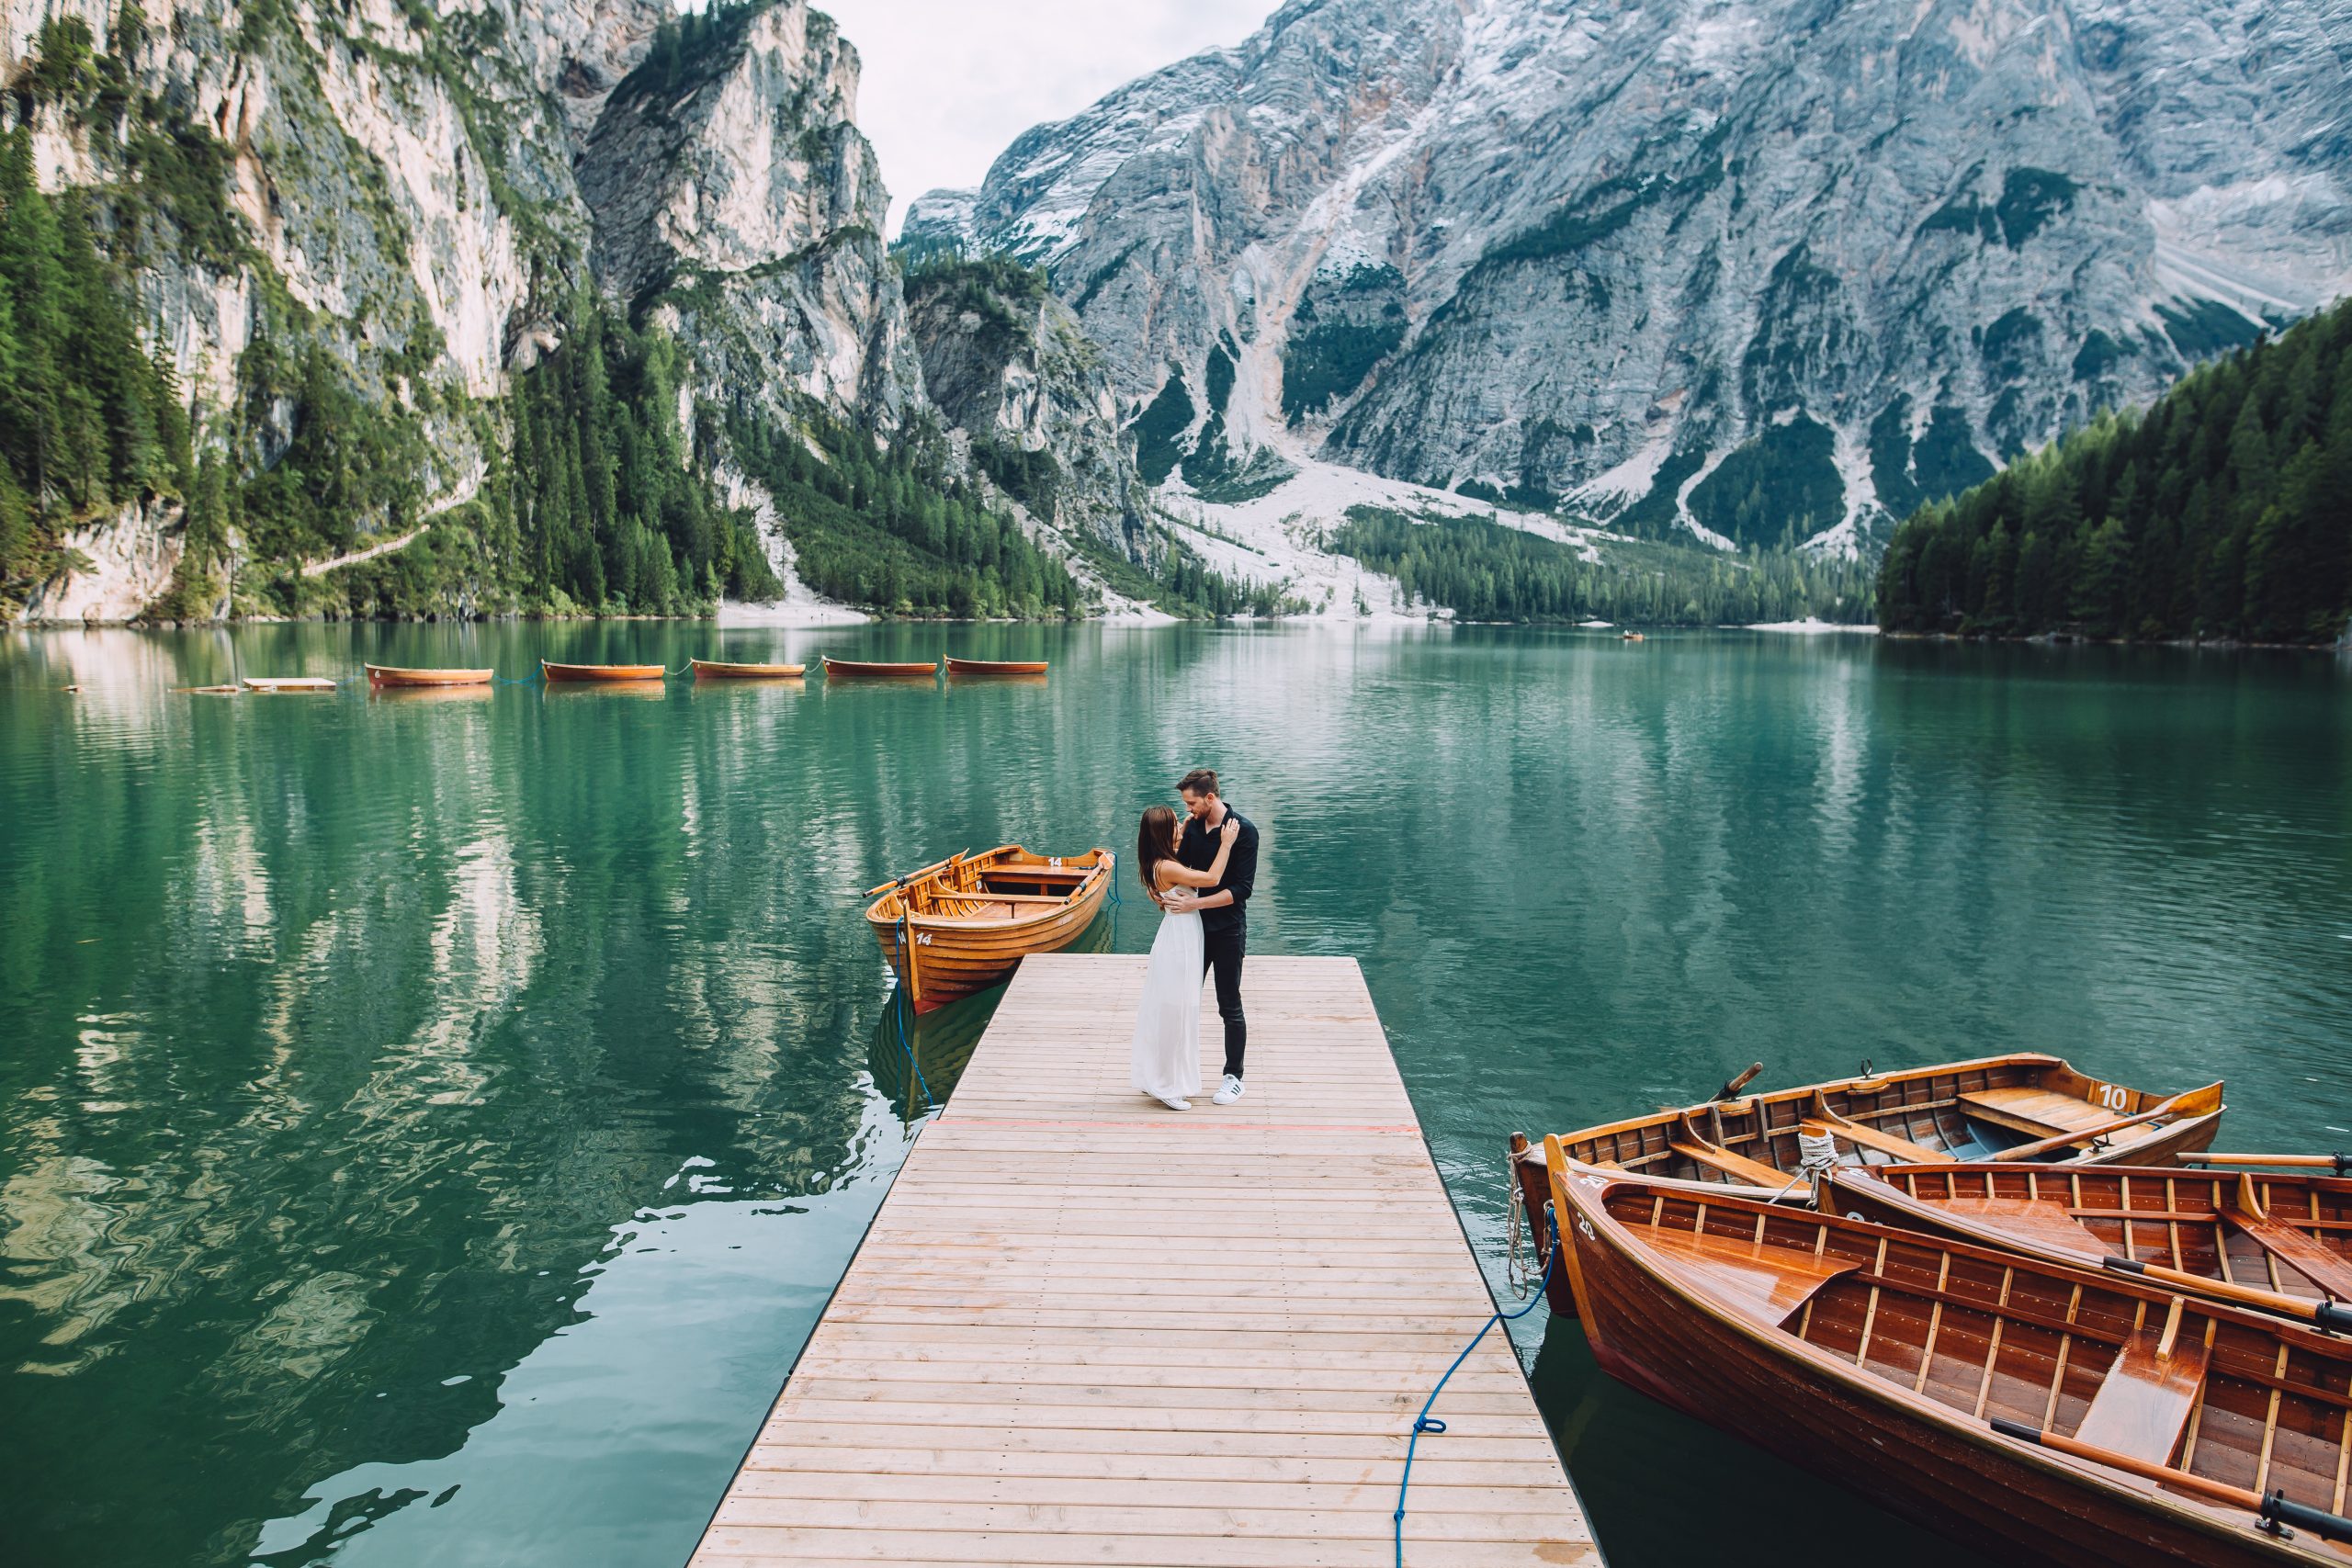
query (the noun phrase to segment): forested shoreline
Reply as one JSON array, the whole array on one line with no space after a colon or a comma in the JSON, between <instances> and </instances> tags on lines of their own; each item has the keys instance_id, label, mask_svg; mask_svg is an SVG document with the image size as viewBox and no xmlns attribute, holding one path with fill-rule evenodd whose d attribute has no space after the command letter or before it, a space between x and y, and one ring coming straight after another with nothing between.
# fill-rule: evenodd
<instances>
[{"instance_id":1,"label":"forested shoreline","mask_svg":"<svg viewBox=\"0 0 2352 1568\"><path fill-rule=\"evenodd\" d=\"M1645 625L1697 626L1805 619L1867 624L1871 617L1871 574L1866 566L1784 549L1730 555L1713 549L1643 541L1612 541L1597 563L1578 549L1521 528L1474 518L1418 521L1388 509L1362 505L1350 508L1345 524L1327 536L1326 547L1396 579L1407 594L1447 608L1469 621L1571 623L1593 618Z\"/></svg>"},{"instance_id":2,"label":"forested shoreline","mask_svg":"<svg viewBox=\"0 0 2352 1568\"><path fill-rule=\"evenodd\" d=\"M1951 500L1920 508L1897 529L1882 567L1877 604L1886 631L1996 637L2068 636L2113 640L2326 645L2346 638L2352 617L2352 302L2341 303L2245 350L2198 368L2143 412L2108 414Z\"/></svg>"}]
</instances>

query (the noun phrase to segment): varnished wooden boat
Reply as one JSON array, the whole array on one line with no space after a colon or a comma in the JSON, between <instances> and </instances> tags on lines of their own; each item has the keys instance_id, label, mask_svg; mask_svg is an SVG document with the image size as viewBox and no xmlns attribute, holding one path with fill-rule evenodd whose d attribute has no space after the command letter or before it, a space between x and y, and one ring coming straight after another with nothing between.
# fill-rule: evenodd
<instances>
[{"instance_id":1,"label":"varnished wooden boat","mask_svg":"<svg viewBox=\"0 0 2352 1568\"><path fill-rule=\"evenodd\" d=\"M493 669L425 668L388 667L367 664L363 666L371 686L430 688L489 684L494 677Z\"/></svg>"},{"instance_id":2,"label":"varnished wooden boat","mask_svg":"<svg viewBox=\"0 0 2352 1568\"><path fill-rule=\"evenodd\" d=\"M828 678L863 677L869 678L929 678L937 674L938 662L886 662L844 660L820 656L823 669Z\"/></svg>"},{"instance_id":3,"label":"varnished wooden boat","mask_svg":"<svg viewBox=\"0 0 2352 1568\"><path fill-rule=\"evenodd\" d=\"M331 679L321 677L243 677L241 683L246 691L262 694L324 693L334 691L338 683Z\"/></svg>"},{"instance_id":4,"label":"varnished wooden boat","mask_svg":"<svg viewBox=\"0 0 2352 1568\"><path fill-rule=\"evenodd\" d=\"M2352 1529L2343 1515L2352 1423L2352 1343L2271 1316L2027 1257L1769 1202L1662 1186L1572 1167L1555 1138L1546 1151L1572 1283L1596 1359L1620 1380L1945 1534L2017 1562L2154 1568L2161 1564L2346 1564L2352 1552L2324 1538ZM2266 1506L2293 1529L2276 1537L2258 1528Z\"/></svg>"},{"instance_id":5,"label":"varnished wooden boat","mask_svg":"<svg viewBox=\"0 0 2352 1568\"><path fill-rule=\"evenodd\" d=\"M2339 1316L2316 1311L2323 1303L2352 1302L2352 1180L2300 1172L2221 1172L2168 1168L2070 1167L2061 1169L1974 1163L1832 1168L1822 1177L1820 1206L1831 1212L1906 1228L1931 1230L1984 1246L2014 1249L2061 1265L2139 1272L2168 1286L2302 1318ZM2352 1309L2341 1314L2342 1326L2352 1329Z\"/></svg>"},{"instance_id":6,"label":"varnished wooden boat","mask_svg":"<svg viewBox=\"0 0 2352 1568\"><path fill-rule=\"evenodd\" d=\"M1564 1134L1560 1138L1572 1162L1704 1190L1728 1190L1804 1201L1812 1196L1800 1134L1808 1122L1830 1135L1840 1162L1872 1166L1986 1159L1999 1163L2161 1165L2210 1145L2223 1109L2222 1083L2166 1096L2089 1077L2052 1055L2014 1054L1757 1093L1742 1093L1761 1069L1760 1063L1724 1086L1713 1100ZM1517 1165L1539 1246L1549 1246L1541 1221L1545 1192L1540 1156L1531 1146ZM1572 1301L1556 1280L1552 1294L1555 1311L1572 1311Z\"/></svg>"},{"instance_id":7,"label":"varnished wooden boat","mask_svg":"<svg viewBox=\"0 0 2352 1568\"><path fill-rule=\"evenodd\" d=\"M570 664L541 660L543 678L548 682L619 682L657 681L663 678L666 670L660 665Z\"/></svg>"},{"instance_id":8,"label":"varnished wooden boat","mask_svg":"<svg viewBox=\"0 0 2352 1568\"><path fill-rule=\"evenodd\" d=\"M952 675L977 676L1027 676L1046 674L1049 669L1049 660L1023 661L985 660L950 657L945 661L948 673Z\"/></svg>"},{"instance_id":9,"label":"varnished wooden boat","mask_svg":"<svg viewBox=\"0 0 2352 1568\"><path fill-rule=\"evenodd\" d=\"M865 911L869 925L920 1013L1005 980L1026 953L1059 951L1078 940L1099 913L1114 871L1114 856L1103 848L1068 857L1038 856L1010 843L976 856L961 853L868 890L878 895Z\"/></svg>"},{"instance_id":10,"label":"varnished wooden boat","mask_svg":"<svg viewBox=\"0 0 2352 1568\"><path fill-rule=\"evenodd\" d=\"M696 659L691 660L695 679L791 679L805 676L805 663L727 662Z\"/></svg>"}]
</instances>

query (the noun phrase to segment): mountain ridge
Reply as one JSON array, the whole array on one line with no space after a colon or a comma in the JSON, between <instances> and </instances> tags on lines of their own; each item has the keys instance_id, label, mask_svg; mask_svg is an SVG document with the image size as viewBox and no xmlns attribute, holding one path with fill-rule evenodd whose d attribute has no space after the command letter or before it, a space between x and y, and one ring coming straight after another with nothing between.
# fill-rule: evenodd
<instances>
[{"instance_id":1,"label":"mountain ridge","mask_svg":"<svg viewBox=\"0 0 2352 1568\"><path fill-rule=\"evenodd\" d=\"M1851 554L1883 535L1893 517L2112 405L2143 401L2198 358L2304 312L2352 285L2352 211L2341 153L2351 130L2339 67L2352 23L2326 5L2125 7L2099 0L1950 0L1824 8L1789 0L1697 0L1645 7L1542 1L1292 0L1242 45L1195 55L1015 140L976 191L928 193L910 206L901 243L1004 251L1042 264L1104 352L1132 420L1179 379L1193 413L1181 438L1188 454L1204 439L1212 356L1231 357L1242 392L1216 435L1235 449L1303 453L1413 481L1743 545L1792 539Z\"/></svg>"}]
</instances>

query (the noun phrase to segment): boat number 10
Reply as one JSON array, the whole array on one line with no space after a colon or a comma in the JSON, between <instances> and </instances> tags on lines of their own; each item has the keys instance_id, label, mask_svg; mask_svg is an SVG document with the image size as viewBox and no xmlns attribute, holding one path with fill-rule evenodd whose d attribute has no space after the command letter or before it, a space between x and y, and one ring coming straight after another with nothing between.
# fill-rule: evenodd
<instances>
[{"instance_id":1,"label":"boat number 10","mask_svg":"<svg viewBox=\"0 0 2352 1568\"><path fill-rule=\"evenodd\" d=\"M2129 1106L2130 1091L2123 1086L2109 1084L2093 1086L2089 1097L2090 1102L2107 1109L2120 1111Z\"/></svg>"}]
</instances>

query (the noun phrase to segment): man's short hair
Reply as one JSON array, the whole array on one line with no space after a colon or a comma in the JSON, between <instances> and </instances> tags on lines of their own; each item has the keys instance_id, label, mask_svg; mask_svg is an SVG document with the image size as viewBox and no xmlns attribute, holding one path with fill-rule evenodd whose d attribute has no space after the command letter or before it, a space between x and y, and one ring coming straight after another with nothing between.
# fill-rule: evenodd
<instances>
[{"instance_id":1,"label":"man's short hair","mask_svg":"<svg viewBox=\"0 0 2352 1568\"><path fill-rule=\"evenodd\" d=\"M1217 795L1219 791L1217 774L1213 769L1196 768L1186 773L1179 782L1177 786L1181 793L1200 796Z\"/></svg>"}]
</instances>

